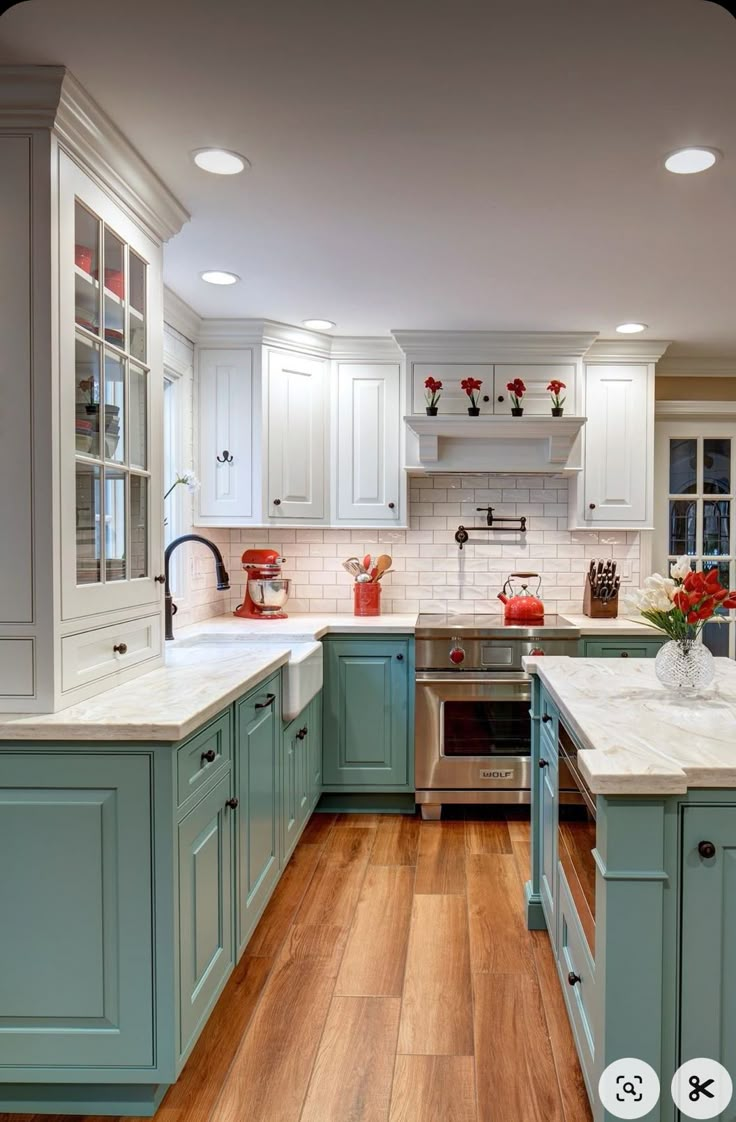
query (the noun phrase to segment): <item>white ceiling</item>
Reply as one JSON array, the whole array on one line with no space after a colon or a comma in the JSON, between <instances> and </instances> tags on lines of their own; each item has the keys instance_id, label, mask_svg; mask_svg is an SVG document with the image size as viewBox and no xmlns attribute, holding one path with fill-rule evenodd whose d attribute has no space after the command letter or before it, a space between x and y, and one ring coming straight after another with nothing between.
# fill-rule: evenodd
<instances>
[{"instance_id":1,"label":"white ceiling","mask_svg":"<svg viewBox=\"0 0 736 1122\"><path fill-rule=\"evenodd\" d=\"M205 316L264 317L295 323L313 316L334 319L340 334L384 334L391 328L593 330L610 337L617 322L634 319L649 323L651 337L674 339L671 353L736 354L736 20L714 3L691 0L514 0L503 3L411 0L275 0L271 4L224 0L34 0L11 9L0 21L0 62L62 63L70 68L190 211L193 219L166 248L166 283ZM692 142L719 147L726 158L701 176L675 177L662 169L663 154ZM190 163L190 149L216 144L246 153L254 168L244 176L211 177ZM206 268L233 270L243 281L231 289L207 287L197 275Z\"/></svg>"}]
</instances>

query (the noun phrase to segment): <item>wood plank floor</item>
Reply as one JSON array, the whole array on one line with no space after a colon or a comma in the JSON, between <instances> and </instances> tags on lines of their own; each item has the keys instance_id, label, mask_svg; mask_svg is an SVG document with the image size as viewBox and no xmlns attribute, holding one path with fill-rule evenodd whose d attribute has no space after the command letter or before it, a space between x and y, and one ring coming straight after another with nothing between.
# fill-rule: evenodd
<instances>
[{"instance_id":1,"label":"wood plank floor","mask_svg":"<svg viewBox=\"0 0 736 1122\"><path fill-rule=\"evenodd\" d=\"M491 809L434 823L379 815L314 815L243 957L224 992L178 1083L169 1091L157 1115L159 1122L561 1122L592 1122L547 934L525 930L521 887L528 877L529 823L523 812ZM0 1115L0 1122L49 1122L49 1116Z\"/></svg>"}]
</instances>

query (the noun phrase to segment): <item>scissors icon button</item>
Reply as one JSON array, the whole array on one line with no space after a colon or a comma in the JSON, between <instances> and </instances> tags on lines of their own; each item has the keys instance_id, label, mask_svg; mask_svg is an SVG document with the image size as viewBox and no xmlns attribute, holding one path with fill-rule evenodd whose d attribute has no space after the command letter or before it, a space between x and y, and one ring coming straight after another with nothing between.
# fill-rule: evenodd
<instances>
[{"instance_id":1,"label":"scissors icon button","mask_svg":"<svg viewBox=\"0 0 736 1122\"><path fill-rule=\"evenodd\" d=\"M707 1079L701 1084L696 1074L689 1077L689 1085L694 1088L689 1094L690 1101L694 1102L698 1102L702 1094L712 1100L715 1096L708 1088L713 1085L714 1079Z\"/></svg>"}]
</instances>

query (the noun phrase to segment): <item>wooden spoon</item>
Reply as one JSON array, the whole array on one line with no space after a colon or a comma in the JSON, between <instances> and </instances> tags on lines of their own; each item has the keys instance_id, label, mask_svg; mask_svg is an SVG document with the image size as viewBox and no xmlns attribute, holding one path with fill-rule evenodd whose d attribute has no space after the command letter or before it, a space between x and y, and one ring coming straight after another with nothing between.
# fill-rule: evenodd
<instances>
[{"instance_id":1,"label":"wooden spoon","mask_svg":"<svg viewBox=\"0 0 736 1122\"><path fill-rule=\"evenodd\" d=\"M390 569L392 564L392 559L389 555L383 554L377 558L374 570L373 580L376 581L380 580L384 573Z\"/></svg>"}]
</instances>

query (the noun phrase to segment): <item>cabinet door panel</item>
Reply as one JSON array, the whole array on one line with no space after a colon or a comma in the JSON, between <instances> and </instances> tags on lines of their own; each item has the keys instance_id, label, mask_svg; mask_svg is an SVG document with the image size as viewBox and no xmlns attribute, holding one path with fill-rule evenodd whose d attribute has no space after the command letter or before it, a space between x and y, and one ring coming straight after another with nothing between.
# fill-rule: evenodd
<instances>
[{"instance_id":1,"label":"cabinet door panel","mask_svg":"<svg viewBox=\"0 0 736 1122\"><path fill-rule=\"evenodd\" d=\"M540 759L547 760L547 765L542 769L541 790L541 843L542 849L540 866L542 903L551 937L555 942L555 884L557 864L558 803L557 794L558 775L556 767L542 741L540 748Z\"/></svg>"},{"instance_id":2,"label":"cabinet door panel","mask_svg":"<svg viewBox=\"0 0 736 1122\"><path fill-rule=\"evenodd\" d=\"M424 414L426 405L425 394L425 381L430 375L443 383L442 395L438 406L440 414L466 414L470 403L460 384L465 378L471 377L482 381L482 387L479 393L479 405L482 415L493 413L494 365L489 363L412 363L413 413ZM483 397L488 397L488 401L484 402Z\"/></svg>"},{"instance_id":3,"label":"cabinet door panel","mask_svg":"<svg viewBox=\"0 0 736 1122\"><path fill-rule=\"evenodd\" d=\"M0 1065L69 1066L150 1066L154 1063L152 919L151 790L150 759L144 756L31 753L0 753L0 961L13 967L0 971L0 1008L2 1015Z\"/></svg>"},{"instance_id":4,"label":"cabinet door panel","mask_svg":"<svg viewBox=\"0 0 736 1122\"><path fill-rule=\"evenodd\" d=\"M604 522L643 523L647 514L647 496L651 483L652 466L649 462L652 453L648 373L647 365L612 366L588 366L586 374L585 479L584 516L589 523Z\"/></svg>"},{"instance_id":5,"label":"cabinet door panel","mask_svg":"<svg viewBox=\"0 0 736 1122\"><path fill-rule=\"evenodd\" d=\"M238 929L238 954L242 951L279 876L281 798L280 791L280 702L278 678L269 680L262 689L242 700L237 706L236 787L239 800L237 846ZM269 705L268 697L275 698Z\"/></svg>"},{"instance_id":6,"label":"cabinet door panel","mask_svg":"<svg viewBox=\"0 0 736 1122\"><path fill-rule=\"evenodd\" d=\"M338 417L337 422L337 516L346 521L367 519L394 522L400 515L400 416L399 365L340 363L337 372Z\"/></svg>"},{"instance_id":7,"label":"cabinet door panel","mask_svg":"<svg viewBox=\"0 0 736 1122\"><path fill-rule=\"evenodd\" d=\"M282 777L282 865L287 861L296 843L298 828L298 783L297 774L299 742L296 735L299 727L299 717L285 729L283 740Z\"/></svg>"},{"instance_id":8,"label":"cabinet door panel","mask_svg":"<svg viewBox=\"0 0 736 1122\"><path fill-rule=\"evenodd\" d=\"M524 415L537 416L549 416L551 412L551 398L546 386L553 379L563 382L566 388L562 390L560 396L566 399L563 407L568 414L575 414L575 364L496 364L494 380L494 411L497 415L510 414L513 403L506 385L516 378L521 378L526 387L526 392L522 400Z\"/></svg>"},{"instance_id":9,"label":"cabinet door panel","mask_svg":"<svg viewBox=\"0 0 736 1122\"><path fill-rule=\"evenodd\" d=\"M270 518L298 518L321 519L325 513L325 362L303 356L271 352L269 356L268 406L268 492L265 511Z\"/></svg>"},{"instance_id":10,"label":"cabinet door panel","mask_svg":"<svg viewBox=\"0 0 736 1122\"><path fill-rule=\"evenodd\" d=\"M326 679L324 720L323 781L325 785L359 789L365 786L405 786L409 781L407 644L403 641L374 645L359 642L335 641L326 645Z\"/></svg>"},{"instance_id":11,"label":"cabinet door panel","mask_svg":"<svg viewBox=\"0 0 736 1122\"><path fill-rule=\"evenodd\" d=\"M180 951L180 1053L185 1052L203 1019L207 1014L233 964L232 941L232 871L231 864L233 811L225 806L230 794L231 778L228 772L217 785L179 824L179 929Z\"/></svg>"},{"instance_id":12,"label":"cabinet door panel","mask_svg":"<svg viewBox=\"0 0 736 1122\"><path fill-rule=\"evenodd\" d=\"M225 350L205 349L198 353L198 373L199 472L201 483L199 495L199 513L203 518L238 521L253 517L253 486L252 467L253 445L252 418L252 350Z\"/></svg>"},{"instance_id":13,"label":"cabinet door panel","mask_svg":"<svg viewBox=\"0 0 736 1122\"><path fill-rule=\"evenodd\" d=\"M680 1001L680 1063L703 1056L717 1060L727 1068L731 1067L736 1050L736 1005L732 997L736 991L736 946L733 935L736 925L736 806L689 806L684 809L682 861L682 989ZM711 841L716 847L715 857L705 860L698 851L700 841Z\"/></svg>"},{"instance_id":14,"label":"cabinet door panel","mask_svg":"<svg viewBox=\"0 0 736 1122\"><path fill-rule=\"evenodd\" d=\"M321 693L310 703L309 718L309 745L310 767L310 789L311 809L315 807L321 795L322 787L322 755L323 747L322 724L322 695Z\"/></svg>"}]
</instances>

